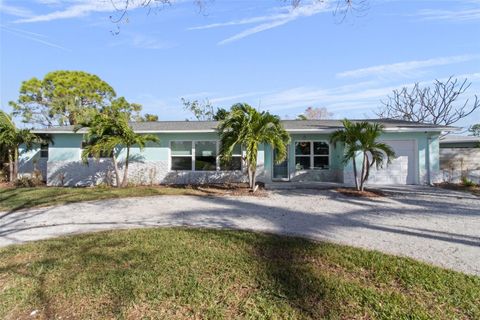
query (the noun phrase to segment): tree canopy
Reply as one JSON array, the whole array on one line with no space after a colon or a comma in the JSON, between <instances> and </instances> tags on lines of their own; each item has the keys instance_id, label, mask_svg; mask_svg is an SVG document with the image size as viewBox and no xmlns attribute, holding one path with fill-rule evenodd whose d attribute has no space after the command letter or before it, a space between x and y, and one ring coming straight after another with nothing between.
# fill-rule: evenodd
<instances>
[{"instance_id":1,"label":"tree canopy","mask_svg":"<svg viewBox=\"0 0 480 320\"><path fill-rule=\"evenodd\" d=\"M43 79L33 78L21 83L20 94L18 100L9 104L14 108L13 114L22 118L23 122L32 124L36 126L47 127L58 125L65 125L69 124L74 125L87 118L104 106L112 101L116 97L116 93L110 85L95 75L80 71L71 71L61 70L48 73Z\"/></svg>"},{"instance_id":2,"label":"tree canopy","mask_svg":"<svg viewBox=\"0 0 480 320\"><path fill-rule=\"evenodd\" d=\"M130 121L152 121L157 116L149 114L146 118L140 115L142 108L140 104L128 102L124 97L118 97L115 91L111 86L96 75L80 71L73 71L61 70L48 73L43 79L33 78L21 83L18 101L11 101L10 104L13 108L13 115L21 118L24 123L28 123L36 127L49 127L59 125L75 125L90 120L96 113L108 110L116 110L128 113Z\"/></svg>"}]
</instances>

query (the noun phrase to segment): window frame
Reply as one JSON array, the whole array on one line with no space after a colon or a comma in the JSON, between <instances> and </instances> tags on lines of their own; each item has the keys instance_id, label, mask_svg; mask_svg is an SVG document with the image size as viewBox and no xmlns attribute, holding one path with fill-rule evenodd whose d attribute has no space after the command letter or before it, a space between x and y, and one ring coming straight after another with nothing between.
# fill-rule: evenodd
<instances>
[{"instance_id":1,"label":"window frame","mask_svg":"<svg viewBox=\"0 0 480 320\"><path fill-rule=\"evenodd\" d=\"M226 172L239 172L243 171L244 164L243 163L243 150L242 147L239 154L232 154L232 157L240 157L241 161L241 170L222 170L219 152L220 150L220 141L217 139L197 139L193 140L183 139L179 139L177 140L169 140L169 171L178 172L217 172L221 171ZM196 158L196 142L215 142L216 146L216 161L215 170L196 170L195 166ZM173 155L172 150L172 142L190 142L192 145L191 154L183 156L179 155ZM172 157L182 157L191 158L191 170L180 170L172 169Z\"/></svg>"},{"instance_id":2,"label":"window frame","mask_svg":"<svg viewBox=\"0 0 480 320\"><path fill-rule=\"evenodd\" d=\"M321 139L323 140L298 140L294 141L294 146L293 144L294 152L294 158L295 170L298 171L302 171L325 170L330 170L331 166L331 145L329 141L325 140ZM315 154L314 151L314 143L317 142L322 142L327 144L328 148L328 154L326 155ZM310 153L309 155L305 155L301 154L297 155L296 151L296 144L299 143L303 143L306 142L310 144ZM310 167L306 169L297 169L296 166L296 162L297 157L302 157L311 159L310 160ZM328 168L314 167L315 159L315 157L324 157L328 158Z\"/></svg>"}]
</instances>

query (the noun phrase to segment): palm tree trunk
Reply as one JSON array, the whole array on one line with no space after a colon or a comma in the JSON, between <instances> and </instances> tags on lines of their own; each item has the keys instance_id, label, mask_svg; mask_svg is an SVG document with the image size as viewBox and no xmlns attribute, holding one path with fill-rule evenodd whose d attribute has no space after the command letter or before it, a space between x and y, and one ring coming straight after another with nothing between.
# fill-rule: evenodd
<instances>
[{"instance_id":1,"label":"palm tree trunk","mask_svg":"<svg viewBox=\"0 0 480 320\"><path fill-rule=\"evenodd\" d=\"M364 191L365 174L366 160L366 154L364 151L363 156L362 169L361 173L360 186L360 191Z\"/></svg>"},{"instance_id":2,"label":"palm tree trunk","mask_svg":"<svg viewBox=\"0 0 480 320\"><path fill-rule=\"evenodd\" d=\"M256 170L253 169L252 172L252 184L251 188L252 192L255 192L256 190Z\"/></svg>"},{"instance_id":3,"label":"palm tree trunk","mask_svg":"<svg viewBox=\"0 0 480 320\"><path fill-rule=\"evenodd\" d=\"M126 187L128 182L128 175L129 157L130 149L127 145L127 152L125 162L124 177L123 175L122 187Z\"/></svg>"},{"instance_id":4,"label":"palm tree trunk","mask_svg":"<svg viewBox=\"0 0 480 320\"><path fill-rule=\"evenodd\" d=\"M9 181L12 182L13 182L14 172L14 166L12 154L12 152L11 148L8 152L9 166Z\"/></svg>"},{"instance_id":5,"label":"palm tree trunk","mask_svg":"<svg viewBox=\"0 0 480 320\"><path fill-rule=\"evenodd\" d=\"M117 188L120 187L120 176L118 166L117 159L114 152L113 151L112 159L114 167L115 172L116 186Z\"/></svg>"},{"instance_id":6,"label":"palm tree trunk","mask_svg":"<svg viewBox=\"0 0 480 320\"><path fill-rule=\"evenodd\" d=\"M19 148L15 147L14 152L14 158L13 175L13 181L16 181L18 177L18 149Z\"/></svg>"},{"instance_id":7,"label":"palm tree trunk","mask_svg":"<svg viewBox=\"0 0 480 320\"><path fill-rule=\"evenodd\" d=\"M354 174L355 186L356 190L359 190L358 178L357 171L355 155L354 156L352 159L353 163L353 170Z\"/></svg>"}]
</instances>

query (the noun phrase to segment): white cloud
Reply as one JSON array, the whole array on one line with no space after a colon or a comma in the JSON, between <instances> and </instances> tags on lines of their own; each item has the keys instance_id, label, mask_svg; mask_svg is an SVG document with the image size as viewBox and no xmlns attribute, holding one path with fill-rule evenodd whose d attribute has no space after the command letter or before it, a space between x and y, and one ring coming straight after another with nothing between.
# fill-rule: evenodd
<instances>
[{"instance_id":1,"label":"white cloud","mask_svg":"<svg viewBox=\"0 0 480 320\"><path fill-rule=\"evenodd\" d=\"M0 25L1 29L10 33L16 36L32 41L51 47L59 49L65 51L71 51L71 50L65 47L53 42L49 41L46 40L47 36L40 34L23 30L15 28L8 27Z\"/></svg>"},{"instance_id":2,"label":"white cloud","mask_svg":"<svg viewBox=\"0 0 480 320\"><path fill-rule=\"evenodd\" d=\"M320 13L327 12L332 10L329 1L321 1L313 0L306 4L296 7L289 6L277 8L278 13L253 17L238 20L234 20L226 22L209 24L208 25L192 27L188 30L198 30L232 26L249 24L262 23L247 29L217 43L221 45L236 41L260 32L275 28L296 20L302 17L306 17L313 16Z\"/></svg>"},{"instance_id":3,"label":"white cloud","mask_svg":"<svg viewBox=\"0 0 480 320\"><path fill-rule=\"evenodd\" d=\"M175 44L166 42L157 38L158 37L143 34L135 33L123 33L122 36L124 39L112 43L111 46L120 46L125 45L141 49L150 49L155 50L172 48L176 46Z\"/></svg>"},{"instance_id":4,"label":"white cloud","mask_svg":"<svg viewBox=\"0 0 480 320\"><path fill-rule=\"evenodd\" d=\"M54 20L75 18L89 15L89 14L97 12L113 12L117 10L122 10L125 6L126 0L80 0L69 3L69 5L62 9L45 14L37 15L17 20L16 23L22 23L45 22ZM132 10L142 6L143 1L129 1L129 10ZM44 4L54 4L58 5L58 2L54 1L48 1Z\"/></svg>"},{"instance_id":5,"label":"white cloud","mask_svg":"<svg viewBox=\"0 0 480 320\"><path fill-rule=\"evenodd\" d=\"M443 57L424 60L420 60L406 61L397 63L381 65L357 69L337 73L336 76L342 78L355 78L371 76L380 76L397 75L404 76L414 74L419 72L423 69L431 67L447 65L471 61L480 59L480 55L456 55L458 56Z\"/></svg>"},{"instance_id":6,"label":"white cloud","mask_svg":"<svg viewBox=\"0 0 480 320\"><path fill-rule=\"evenodd\" d=\"M421 17L425 20L445 20L461 22L465 21L478 20L480 19L480 9L476 8L472 8L470 9L448 10L432 9L428 9L420 10L416 15Z\"/></svg>"},{"instance_id":7,"label":"white cloud","mask_svg":"<svg viewBox=\"0 0 480 320\"><path fill-rule=\"evenodd\" d=\"M4 1L0 1L0 12L4 14L19 17L25 18L27 17L31 17L33 14L29 9L17 6L10 5L8 4Z\"/></svg>"}]
</instances>

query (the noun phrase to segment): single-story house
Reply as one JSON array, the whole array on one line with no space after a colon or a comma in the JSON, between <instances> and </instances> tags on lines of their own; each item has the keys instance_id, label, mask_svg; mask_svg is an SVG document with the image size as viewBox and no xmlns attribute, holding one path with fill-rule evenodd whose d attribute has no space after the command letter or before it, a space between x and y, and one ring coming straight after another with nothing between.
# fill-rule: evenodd
<instances>
[{"instance_id":1,"label":"single-story house","mask_svg":"<svg viewBox=\"0 0 480 320\"><path fill-rule=\"evenodd\" d=\"M476 183L480 183L480 137L473 136L447 135L440 138L439 144L440 148L440 168L442 172L443 180L446 182L459 183L463 177Z\"/></svg>"},{"instance_id":2,"label":"single-story house","mask_svg":"<svg viewBox=\"0 0 480 320\"><path fill-rule=\"evenodd\" d=\"M221 163L218 154L219 148L218 123L214 121L160 121L132 123L133 129L139 133L157 134L160 140L158 144L150 143L142 152L137 148L132 149L132 160L129 170L129 181L138 184L185 184L239 182L246 180L242 158L243 151L240 146L235 150L232 160L228 163ZM330 135L335 131L343 128L341 120L286 120L281 121L291 137L287 159L279 164L275 164L275 151L268 145L261 145L258 152L258 163L257 180L268 184L275 181L284 181L309 182L314 181L353 184L353 175L351 162L346 165L342 162L344 149L343 145L330 143ZM367 121L384 124L386 130L381 139L393 147L397 156L393 163L379 170L373 170L368 184L429 184L435 181L440 174L439 157L439 138L441 133L453 129L449 127L394 120L371 120ZM84 131L74 132L71 126L36 129L36 133L50 134L54 143L21 154L21 172L27 173L36 168L42 172L49 186L62 185L74 186L95 185L112 180L112 164L110 159L90 160L86 166L81 160L82 145Z\"/></svg>"}]
</instances>

